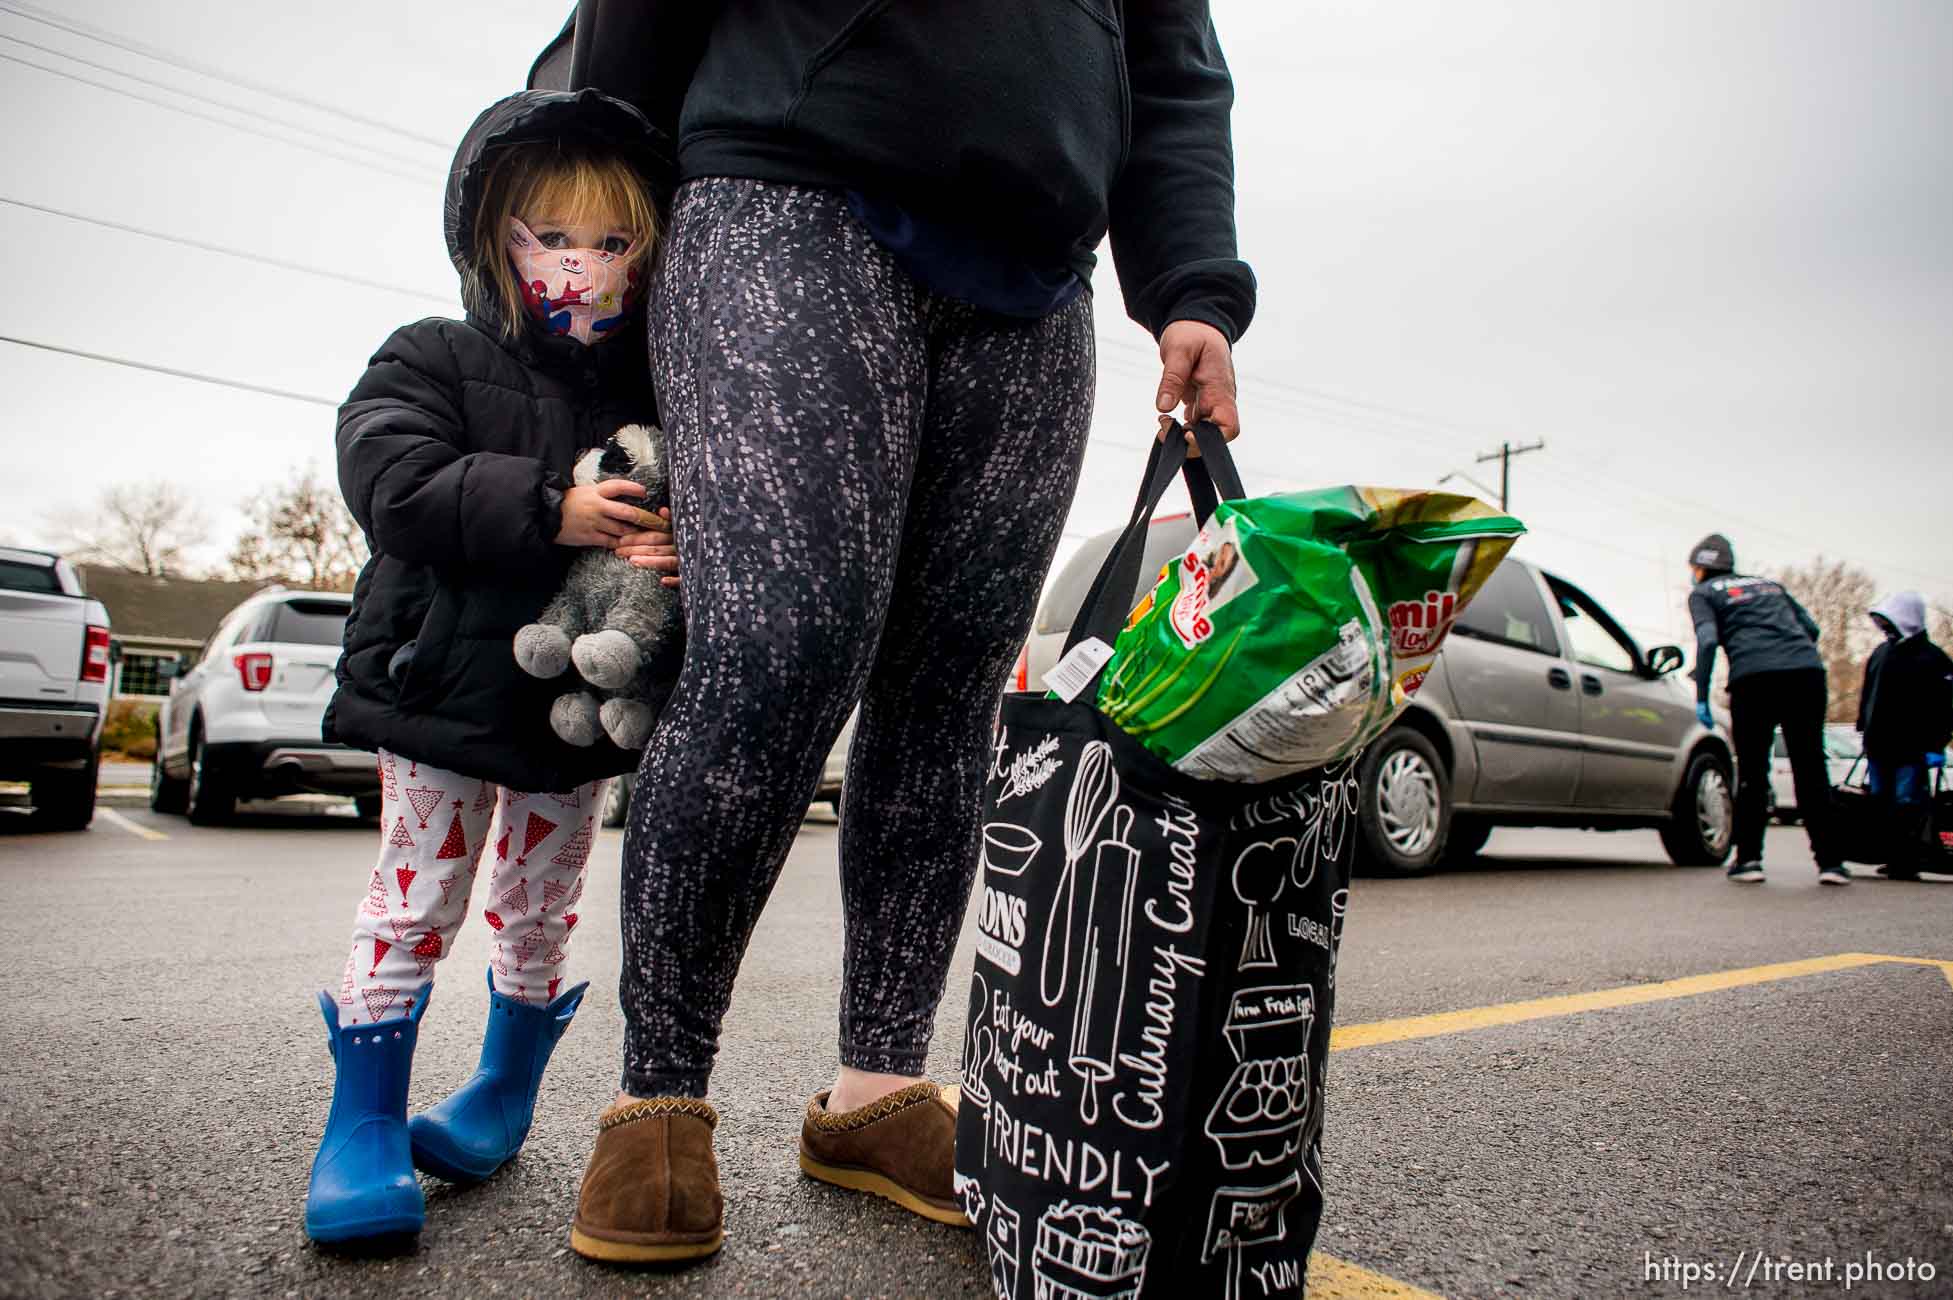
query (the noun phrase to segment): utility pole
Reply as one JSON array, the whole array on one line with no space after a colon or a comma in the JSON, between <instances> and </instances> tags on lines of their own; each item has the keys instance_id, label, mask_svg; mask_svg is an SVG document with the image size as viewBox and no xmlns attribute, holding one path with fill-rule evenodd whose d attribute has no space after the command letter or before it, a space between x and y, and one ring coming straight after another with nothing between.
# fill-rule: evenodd
<instances>
[{"instance_id":1,"label":"utility pole","mask_svg":"<svg viewBox=\"0 0 1953 1300\"><path fill-rule=\"evenodd\" d=\"M1501 512L1509 511L1510 461L1515 456L1543 449L1545 442L1541 439L1529 444L1515 446L1509 442L1503 442L1499 451L1489 452L1476 457L1476 462L1481 463L1497 459L1501 464L1501 479L1499 495Z\"/></svg>"}]
</instances>

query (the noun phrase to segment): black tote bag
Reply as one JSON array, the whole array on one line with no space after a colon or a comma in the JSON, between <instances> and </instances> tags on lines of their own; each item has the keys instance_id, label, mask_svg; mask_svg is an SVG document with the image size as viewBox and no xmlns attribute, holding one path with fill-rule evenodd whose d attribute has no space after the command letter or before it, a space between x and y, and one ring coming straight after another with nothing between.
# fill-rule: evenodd
<instances>
[{"instance_id":1,"label":"black tote bag","mask_svg":"<svg viewBox=\"0 0 1953 1300\"><path fill-rule=\"evenodd\" d=\"M1335 963L1346 907L1356 805L1353 761L1259 785L1197 780L1170 767L1093 708L1098 672L1072 702L1019 693L1004 698L986 794L977 940L957 1134L957 1183L1000 1300L1135 1300L1140 1297L1300 1295L1323 1199L1319 1144ZM1133 514L1089 593L1067 644L1114 640L1137 582L1148 522L1175 477L1184 474L1198 517L1244 494L1218 430L1201 425L1201 458L1188 459L1178 427L1153 451Z\"/></svg>"}]
</instances>

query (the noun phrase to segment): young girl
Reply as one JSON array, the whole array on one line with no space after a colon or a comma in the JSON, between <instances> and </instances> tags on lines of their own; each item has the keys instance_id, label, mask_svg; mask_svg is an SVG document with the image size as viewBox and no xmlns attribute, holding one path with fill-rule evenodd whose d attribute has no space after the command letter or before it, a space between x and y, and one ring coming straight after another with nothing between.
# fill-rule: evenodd
<instances>
[{"instance_id":1,"label":"young girl","mask_svg":"<svg viewBox=\"0 0 1953 1300\"><path fill-rule=\"evenodd\" d=\"M576 749L549 729L549 704L562 687L519 670L511 639L548 601L580 547L601 546L648 558L676 584L669 523L636 503L644 489L623 480L571 487L573 460L626 423L653 423L639 292L658 232L650 188L669 174L662 139L633 108L589 91L520 93L487 109L464 140L449 178L444 220L451 257L462 278L466 320L426 319L399 329L381 348L341 409L336 439L341 487L373 550L359 578L325 737L379 752L383 805L380 854L355 917L352 947L335 991L320 994L337 1069L334 1099L307 1193L306 1232L320 1242L419 1231L425 1214L414 1167L457 1181L486 1178L522 1146L543 1068L587 986L564 987L565 951L577 924L585 868L605 780L634 766L635 756L606 742ZM435 964L450 951L480 873L489 876L482 917L489 928L491 1008L478 1071L455 1094L409 1123L405 1111L411 1059Z\"/></svg>"}]
</instances>

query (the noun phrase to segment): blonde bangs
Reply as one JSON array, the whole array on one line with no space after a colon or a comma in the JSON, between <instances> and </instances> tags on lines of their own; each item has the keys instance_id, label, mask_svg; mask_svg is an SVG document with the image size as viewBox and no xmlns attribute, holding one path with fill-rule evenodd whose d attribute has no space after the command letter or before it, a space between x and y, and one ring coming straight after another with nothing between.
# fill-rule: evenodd
<instances>
[{"instance_id":1,"label":"blonde bangs","mask_svg":"<svg viewBox=\"0 0 1953 1300\"><path fill-rule=\"evenodd\" d=\"M551 143L515 147L494 164L474 228L474 264L469 271L476 288L499 305L508 337L519 335L527 311L506 250L508 220L519 215L532 226L546 220L568 224L594 222L628 234L633 243L632 262L647 259L659 236L657 215L644 182L630 165L618 156L567 150Z\"/></svg>"}]
</instances>

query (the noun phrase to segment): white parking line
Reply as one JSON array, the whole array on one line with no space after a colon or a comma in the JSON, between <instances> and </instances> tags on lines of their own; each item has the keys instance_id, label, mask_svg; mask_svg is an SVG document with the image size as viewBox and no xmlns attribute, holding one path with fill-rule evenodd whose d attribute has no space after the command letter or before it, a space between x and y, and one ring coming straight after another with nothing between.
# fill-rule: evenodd
<instances>
[{"instance_id":1,"label":"white parking line","mask_svg":"<svg viewBox=\"0 0 1953 1300\"><path fill-rule=\"evenodd\" d=\"M129 819L113 809L97 806L96 816L112 823L144 840L157 841L167 840L169 836L165 833L141 825Z\"/></svg>"}]
</instances>

